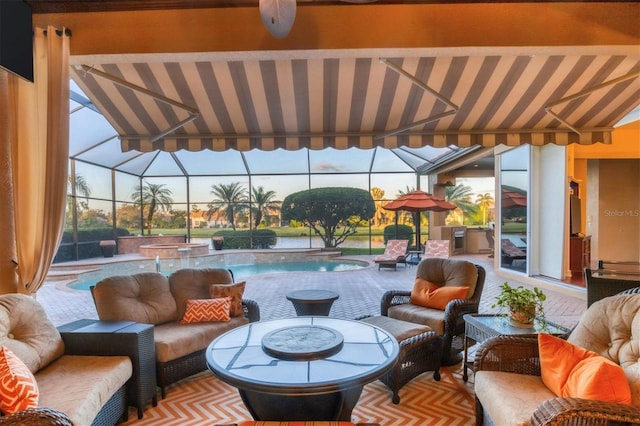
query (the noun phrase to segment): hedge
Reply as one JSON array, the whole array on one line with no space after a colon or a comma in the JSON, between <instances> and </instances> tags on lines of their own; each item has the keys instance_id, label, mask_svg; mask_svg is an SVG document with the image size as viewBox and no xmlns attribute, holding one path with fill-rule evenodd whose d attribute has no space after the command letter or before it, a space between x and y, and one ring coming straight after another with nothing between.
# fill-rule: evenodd
<instances>
[{"instance_id":1,"label":"hedge","mask_svg":"<svg viewBox=\"0 0 640 426\"><path fill-rule=\"evenodd\" d=\"M388 240L400 239L404 239L410 242L413 238L413 229L411 226L400 224L397 225L388 225L385 227L383 232L385 245Z\"/></svg>"},{"instance_id":2,"label":"hedge","mask_svg":"<svg viewBox=\"0 0 640 426\"><path fill-rule=\"evenodd\" d=\"M268 229L257 229L252 231L246 230L242 231L226 230L221 230L214 233L212 237L224 237L223 248L230 249L267 249L276 245L277 241L277 236L275 231Z\"/></svg>"}]
</instances>

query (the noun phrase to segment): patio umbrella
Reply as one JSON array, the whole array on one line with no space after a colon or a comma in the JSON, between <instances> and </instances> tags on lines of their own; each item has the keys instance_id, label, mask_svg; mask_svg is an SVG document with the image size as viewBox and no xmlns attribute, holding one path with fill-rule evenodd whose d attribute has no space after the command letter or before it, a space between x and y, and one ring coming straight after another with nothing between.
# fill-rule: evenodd
<instances>
[{"instance_id":1,"label":"patio umbrella","mask_svg":"<svg viewBox=\"0 0 640 426\"><path fill-rule=\"evenodd\" d=\"M523 207L527 207L527 194L503 188L501 191L501 205L503 209Z\"/></svg>"},{"instance_id":2,"label":"patio umbrella","mask_svg":"<svg viewBox=\"0 0 640 426\"><path fill-rule=\"evenodd\" d=\"M390 202L382 207L387 210L394 211L407 211L415 213L419 213L425 211L443 212L453 210L458 206L448 202L441 198L425 192L423 191L417 190L402 196L395 200ZM420 248L420 226L419 219L416 228L416 247Z\"/></svg>"}]
</instances>

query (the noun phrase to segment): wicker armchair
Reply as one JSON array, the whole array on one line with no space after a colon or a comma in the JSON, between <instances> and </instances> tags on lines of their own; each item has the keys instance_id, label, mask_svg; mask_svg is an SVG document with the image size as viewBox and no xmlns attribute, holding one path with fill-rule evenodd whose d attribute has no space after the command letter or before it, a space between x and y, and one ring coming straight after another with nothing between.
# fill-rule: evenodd
<instances>
[{"instance_id":1,"label":"wicker armchair","mask_svg":"<svg viewBox=\"0 0 640 426\"><path fill-rule=\"evenodd\" d=\"M464 314L477 313L485 281L486 272L483 267L463 260L434 258L429 258L421 261L417 268L416 276L441 285L464 286L474 286L474 292L472 296L466 299L456 299L449 302L444 311L409 304L411 291L391 290L383 294L381 301L381 315L416 323L427 325L443 336L443 355L442 366L457 364L461 359L460 352L463 348L455 348L452 352L452 341L455 336L463 335L465 330ZM457 272L474 268L476 273L470 274L475 281L466 283L460 281L460 277Z\"/></svg>"},{"instance_id":2,"label":"wicker armchair","mask_svg":"<svg viewBox=\"0 0 640 426\"><path fill-rule=\"evenodd\" d=\"M574 426L613 425L640 425L640 383L634 383L632 378L638 378L637 372L628 374L632 395L631 405L584 399L555 397L539 379L541 375L537 335L523 336L498 336L486 340L476 354L475 363L476 385L476 425L505 423L500 419L492 418L486 409L494 410L494 417L505 416L515 424L528 420L530 425L570 425ZM624 351L629 356L633 356L628 350L620 350L619 342L611 346L606 343L608 339L623 335L631 336L631 330L620 330L632 322L633 317L609 325L607 319L615 316L611 310L621 311L620 307L624 304L625 317L630 315L640 319L640 288L635 288L596 303L589 309L568 337L569 342L599 353L610 359L607 349L619 357ZM592 337L592 331L606 329L612 331L612 336ZM611 359L626 368L633 368L633 363L629 366L629 359ZM504 388L506 383L517 384L517 389ZM519 375L498 375L487 372L515 373ZM493 407L483 407L482 399L489 405L498 400ZM504 413L510 409L518 410L519 419L515 413ZM638 354L634 355L637 364Z\"/></svg>"}]
</instances>

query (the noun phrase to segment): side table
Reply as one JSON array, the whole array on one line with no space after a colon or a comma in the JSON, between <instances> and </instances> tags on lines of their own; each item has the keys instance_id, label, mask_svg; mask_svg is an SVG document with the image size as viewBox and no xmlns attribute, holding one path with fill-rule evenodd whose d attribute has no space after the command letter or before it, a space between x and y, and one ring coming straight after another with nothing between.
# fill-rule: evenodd
<instances>
[{"instance_id":1,"label":"side table","mask_svg":"<svg viewBox=\"0 0 640 426\"><path fill-rule=\"evenodd\" d=\"M288 293L286 297L292 302L298 316L306 316L310 315L319 316L328 316L334 301L339 298L339 294L329 290L313 289L307 290L299 290Z\"/></svg>"},{"instance_id":2,"label":"side table","mask_svg":"<svg viewBox=\"0 0 640 426\"><path fill-rule=\"evenodd\" d=\"M57 327L66 346L72 347L82 347L85 353L93 355L118 355L130 357L133 368L132 378L127 385L127 399L129 404L136 407L139 420L143 417L143 409L147 402L151 399L153 406L157 406L154 330L153 325L126 321L103 321L88 319L82 319Z\"/></svg>"},{"instance_id":3,"label":"side table","mask_svg":"<svg viewBox=\"0 0 640 426\"><path fill-rule=\"evenodd\" d=\"M558 336L567 334L570 331L566 328L548 321L543 322L536 319L532 328L522 328L511 325L506 317L494 314L467 314L463 316L465 323L464 355L463 368L463 379L466 383L468 379L468 369L473 370L473 359L469 359L469 354L470 342L481 343L491 337L502 335L526 335L537 334L542 332Z\"/></svg>"},{"instance_id":4,"label":"side table","mask_svg":"<svg viewBox=\"0 0 640 426\"><path fill-rule=\"evenodd\" d=\"M412 265L416 265L420 263L422 254L424 253L424 250L420 251L421 250L409 250L408 253L407 259L407 263Z\"/></svg>"}]
</instances>

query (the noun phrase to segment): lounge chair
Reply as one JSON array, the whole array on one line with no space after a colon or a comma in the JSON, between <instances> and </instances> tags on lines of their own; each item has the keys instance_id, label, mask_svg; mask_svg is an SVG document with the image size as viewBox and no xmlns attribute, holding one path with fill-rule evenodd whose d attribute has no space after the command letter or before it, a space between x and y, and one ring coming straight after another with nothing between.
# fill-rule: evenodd
<instances>
[{"instance_id":1,"label":"lounge chair","mask_svg":"<svg viewBox=\"0 0 640 426\"><path fill-rule=\"evenodd\" d=\"M526 252L517 247L512 241L506 238L502 238L501 243L502 257L505 264L511 265L514 260L526 260L527 255Z\"/></svg>"},{"instance_id":2,"label":"lounge chair","mask_svg":"<svg viewBox=\"0 0 640 426\"><path fill-rule=\"evenodd\" d=\"M406 266L407 264L407 258L408 240L388 240L383 254L374 258L374 262L378 264L379 270L383 267L397 269L397 264L402 263Z\"/></svg>"},{"instance_id":3,"label":"lounge chair","mask_svg":"<svg viewBox=\"0 0 640 426\"><path fill-rule=\"evenodd\" d=\"M424 258L434 258L432 257L441 258L450 258L450 240L426 240L425 243Z\"/></svg>"}]
</instances>

